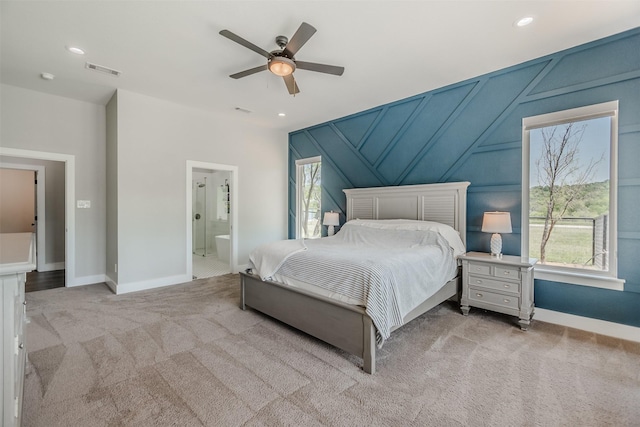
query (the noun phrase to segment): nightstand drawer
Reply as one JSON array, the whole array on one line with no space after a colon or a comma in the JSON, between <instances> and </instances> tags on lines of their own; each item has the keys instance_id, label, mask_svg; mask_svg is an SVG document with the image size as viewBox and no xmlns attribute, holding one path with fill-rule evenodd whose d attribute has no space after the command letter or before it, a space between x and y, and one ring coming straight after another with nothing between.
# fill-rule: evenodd
<instances>
[{"instance_id":1,"label":"nightstand drawer","mask_svg":"<svg viewBox=\"0 0 640 427\"><path fill-rule=\"evenodd\" d=\"M503 278L507 278L517 280L521 279L520 278L520 270L516 268L510 268L506 267L496 266L493 272L493 276Z\"/></svg>"},{"instance_id":2,"label":"nightstand drawer","mask_svg":"<svg viewBox=\"0 0 640 427\"><path fill-rule=\"evenodd\" d=\"M512 293L519 295L520 293L520 283L518 282L503 281L481 277L473 275L469 275L469 286L479 286L491 289L496 290Z\"/></svg>"},{"instance_id":3,"label":"nightstand drawer","mask_svg":"<svg viewBox=\"0 0 640 427\"><path fill-rule=\"evenodd\" d=\"M470 263L469 266L470 273L489 275L491 274L489 265L485 264Z\"/></svg>"},{"instance_id":4,"label":"nightstand drawer","mask_svg":"<svg viewBox=\"0 0 640 427\"><path fill-rule=\"evenodd\" d=\"M508 296L473 288L469 288L468 293L469 300L478 302L482 302L496 305L502 307L512 308L517 310L519 307L519 298L512 296Z\"/></svg>"}]
</instances>

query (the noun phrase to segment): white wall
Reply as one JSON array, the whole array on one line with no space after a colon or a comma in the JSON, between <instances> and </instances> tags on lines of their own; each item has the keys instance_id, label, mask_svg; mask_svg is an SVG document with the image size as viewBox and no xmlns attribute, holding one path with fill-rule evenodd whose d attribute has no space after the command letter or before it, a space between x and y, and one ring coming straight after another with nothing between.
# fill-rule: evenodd
<instances>
[{"instance_id":1,"label":"white wall","mask_svg":"<svg viewBox=\"0 0 640 427\"><path fill-rule=\"evenodd\" d=\"M126 91L119 91L109 117L117 110L116 123L110 125L110 142L118 146L110 148L109 155L117 159L116 164L109 167L111 185L117 187L110 190L116 207L110 215L110 223L117 234L110 257L118 259L118 274L112 277L119 284L141 283L186 276L186 161L191 160L238 166L238 265L247 264L250 251L262 243L286 238L287 186L287 133L246 124L240 119L236 122L196 109ZM0 85L0 143L3 147L71 155L75 156L75 182L76 200L91 200L91 209L75 209L75 277L78 282L88 283L81 278L110 276L114 273L106 268L106 204L107 146L106 107L6 85Z\"/></svg>"},{"instance_id":2,"label":"white wall","mask_svg":"<svg viewBox=\"0 0 640 427\"><path fill-rule=\"evenodd\" d=\"M286 238L287 186L287 133L246 124L240 119L236 122L217 117L210 113L127 91L118 90L118 260L118 287L139 284L146 281L161 283L163 279L184 276L186 272L186 161L190 160L238 166L238 240L238 264L247 264L249 253L257 246L270 241Z\"/></svg>"},{"instance_id":3,"label":"white wall","mask_svg":"<svg viewBox=\"0 0 640 427\"><path fill-rule=\"evenodd\" d=\"M117 93L114 94L106 106L106 214L106 281L113 289L118 281L118 273L116 267L118 260L118 240L117 236L118 230L118 183L117 146L118 128Z\"/></svg>"},{"instance_id":4,"label":"white wall","mask_svg":"<svg viewBox=\"0 0 640 427\"><path fill-rule=\"evenodd\" d=\"M66 273L73 275L80 283L84 277L104 276L105 270L105 108L106 107L2 84L0 88L1 93L0 102L0 143L2 147L71 155L75 156L76 173L75 186L77 199L91 200L91 209L77 209L75 217L76 226L75 241L76 254L75 271Z\"/></svg>"}]
</instances>

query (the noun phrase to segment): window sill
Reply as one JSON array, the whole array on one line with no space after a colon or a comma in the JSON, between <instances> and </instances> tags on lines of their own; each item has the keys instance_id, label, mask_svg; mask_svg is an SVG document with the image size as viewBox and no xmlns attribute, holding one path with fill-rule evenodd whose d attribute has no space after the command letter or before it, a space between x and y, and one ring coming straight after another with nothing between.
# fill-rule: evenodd
<instances>
[{"instance_id":1,"label":"window sill","mask_svg":"<svg viewBox=\"0 0 640 427\"><path fill-rule=\"evenodd\" d=\"M557 282L571 284L594 287L599 288L619 291L623 291L625 281L621 279L605 276L555 270L536 265L534 272L534 278L537 279Z\"/></svg>"}]
</instances>

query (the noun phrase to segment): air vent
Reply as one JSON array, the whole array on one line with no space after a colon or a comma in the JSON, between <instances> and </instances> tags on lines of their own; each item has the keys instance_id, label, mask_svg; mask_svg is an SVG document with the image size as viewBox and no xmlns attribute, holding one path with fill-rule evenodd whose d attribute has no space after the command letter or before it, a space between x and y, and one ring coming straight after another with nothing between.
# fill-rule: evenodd
<instances>
[{"instance_id":1,"label":"air vent","mask_svg":"<svg viewBox=\"0 0 640 427\"><path fill-rule=\"evenodd\" d=\"M87 62L86 61L85 68L88 68L87 69L107 74L117 77L121 74L121 72L116 70L111 69L104 66L99 65Z\"/></svg>"}]
</instances>

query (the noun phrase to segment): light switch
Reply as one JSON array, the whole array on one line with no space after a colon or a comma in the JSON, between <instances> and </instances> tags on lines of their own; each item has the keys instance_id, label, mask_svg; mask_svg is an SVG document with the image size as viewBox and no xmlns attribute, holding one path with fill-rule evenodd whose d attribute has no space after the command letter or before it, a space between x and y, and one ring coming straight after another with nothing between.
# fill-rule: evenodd
<instances>
[{"instance_id":1,"label":"light switch","mask_svg":"<svg viewBox=\"0 0 640 427\"><path fill-rule=\"evenodd\" d=\"M91 201L89 200L77 200L77 208L90 208L91 206Z\"/></svg>"}]
</instances>

